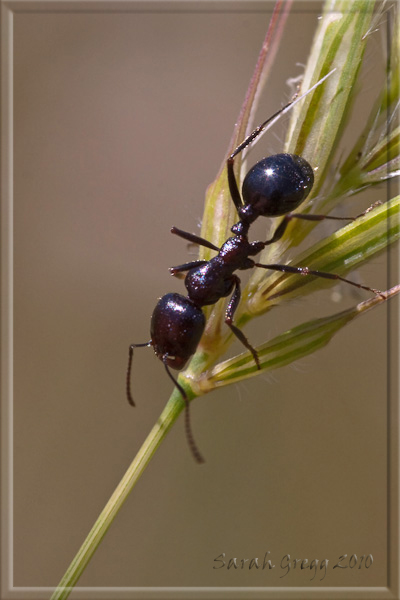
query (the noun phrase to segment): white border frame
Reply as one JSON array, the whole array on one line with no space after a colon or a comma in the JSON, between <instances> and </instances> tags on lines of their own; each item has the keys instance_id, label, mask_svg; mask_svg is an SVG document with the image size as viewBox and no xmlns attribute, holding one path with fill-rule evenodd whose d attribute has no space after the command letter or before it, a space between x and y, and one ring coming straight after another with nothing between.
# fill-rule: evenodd
<instances>
[{"instance_id":1,"label":"white border frame","mask_svg":"<svg viewBox=\"0 0 400 600\"><path fill-rule=\"evenodd\" d=\"M13 19L14 13L83 12L96 13L176 11L176 7L185 12L265 11L266 3L261 0L200 0L53 0L1 0L1 249L1 337L2 341L1 366L1 433L2 443L1 464L1 553L0 560L1 600L12 598L48 598L53 591L52 587L13 587L13 340ZM388 384L390 395L388 399L388 541L388 587L300 587L264 587L172 588L74 587L73 598L118 599L122 598L171 599L187 598L250 599L313 599L317 598L367 600L400 599L399 564L399 434L398 387L396 361L399 355L398 348L393 351L394 338L389 349Z\"/></svg>"}]
</instances>

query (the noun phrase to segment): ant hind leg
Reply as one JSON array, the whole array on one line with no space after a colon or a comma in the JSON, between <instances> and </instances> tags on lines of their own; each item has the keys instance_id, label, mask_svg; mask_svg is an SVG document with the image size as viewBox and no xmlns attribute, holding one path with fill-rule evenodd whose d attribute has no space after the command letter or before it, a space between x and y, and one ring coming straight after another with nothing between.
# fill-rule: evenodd
<instances>
[{"instance_id":1,"label":"ant hind leg","mask_svg":"<svg viewBox=\"0 0 400 600\"><path fill-rule=\"evenodd\" d=\"M238 185L234 172L234 158L247 147L261 134L262 134L267 124L274 120L276 118L283 112L289 108L293 102L293 100L280 109L252 131L245 139L242 143L238 145L227 159L227 169L228 183L231 197L237 211L239 211L243 204Z\"/></svg>"},{"instance_id":2,"label":"ant hind leg","mask_svg":"<svg viewBox=\"0 0 400 600\"><path fill-rule=\"evenodd\" d=\"M284 217L274 232L271 238L264 243L265 246L275 243L282 238L290 221L293 219L318 222L325 220L346 221L354 221L367 214L382 203L379 201L373 204L361 213L354 217L314 214L294 213L290 213L284 216Z\"/></svg>"},{"instance_id":3,"label":"ant hind leg","mask_svg":"<svg viewBox=\"0 0 400 600\"><path fill-rule=\"evenodd\" d=\"M305 276L310 275L322 278L334 280L339 280L343 282L378 295L385 297L381 291L370 287L359 284L351 280L345 278L337 274L325 272L324 271L312 270L307 267L300 267L288 265L270 264L265 264L255 263L256 267L287 273L298 274Z\"/></svg>"}]
</instances>

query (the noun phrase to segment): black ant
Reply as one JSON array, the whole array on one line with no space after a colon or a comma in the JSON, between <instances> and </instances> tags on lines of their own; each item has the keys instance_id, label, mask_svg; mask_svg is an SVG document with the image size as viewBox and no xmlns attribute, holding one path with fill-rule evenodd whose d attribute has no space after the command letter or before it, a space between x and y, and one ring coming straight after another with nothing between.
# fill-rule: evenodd
<instances>
[{"instance_id":1,"label":"black ant","mask_svg":"<svg viewBox=\"0 0 400 600\"><path fill-rule=\"evenodd\" d=\"M244 179L241 197L234 173L234 159L262 133L266 125L289 107L291 102L255 129L232 153L227 160L227 172L230 194L240 220L230 228L233 234L220 248L197 235L173 227L170 232L190 242L216 251L217 255L209 260L197 260L169 268L172 275L187 271L185 279L187 297L177 293L168 293L158 301L151 318L151 339L144 344L130 344L126 386L128 401L135 406L130 390L130 377L134 347L152 346L157 356L163 363L168 375L181 394L185 404L185 424L187 439L194 458L199 463L205 462L196 445L191 431L189 413L189 401L183 388L171 374L169 366L180 371L195 352L205 328L205 317L202 311L203 306L215 304L220 299L231 295L225 314L225 322L240 341L252 354L258 370L260 366L257 352L240 329L233 324L234 315L241 298L240 280L234 271L251 269L256 267L293 274L308 275L335 280L340 280L356 287L375 293L379 291L334 274L296 266L276 264L261 264L249 258L258 254L267 246L281 239L291 219L318 221L328 219L352 221L359 217L337 217L322 215L292 213L309 196L314 180L313 169L305 159L293 154L278 154L264 158L252 167ZM248 233L251 224L260 216L271 217L284 217L269 240L249 242Z\"/></svg>"}]
</instances>

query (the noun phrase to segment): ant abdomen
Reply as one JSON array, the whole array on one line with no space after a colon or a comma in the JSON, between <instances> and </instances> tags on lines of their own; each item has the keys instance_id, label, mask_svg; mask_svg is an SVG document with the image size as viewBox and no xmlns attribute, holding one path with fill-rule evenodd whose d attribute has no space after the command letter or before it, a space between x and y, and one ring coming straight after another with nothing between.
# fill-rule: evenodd
<instances>
[{"instance_id":1,"label":"ant abdomen","mask_svg":"<svg viewBox=\"0 0 400 600\"><path fill-rule=\"evenodd\" d=\"M205 328L205 317L201 309L189 298L177 293L167 293L158 302L151 317L151 342L157 357L164 361L168 366L178 370L182 369L188 360L195 352Z\"/></svg>"},{"instance_id":2,"label":"ant abdomen","mask_svg":"<svg viewBox=\"0 0 400 600\"><path fill-rule=\"evenodd\" d=\"M294 210L305 200L312 188L314 180L313 170L309 163L303 158L293 154L283 153L264 158L250 169L243 181L242 192L244 206L242 210L244 219L246 220L245 213L254 214L255 217L260 216L274 217L284 215ZM251 222L254 217L250 217Z\"/></svg>"}]
</instances>

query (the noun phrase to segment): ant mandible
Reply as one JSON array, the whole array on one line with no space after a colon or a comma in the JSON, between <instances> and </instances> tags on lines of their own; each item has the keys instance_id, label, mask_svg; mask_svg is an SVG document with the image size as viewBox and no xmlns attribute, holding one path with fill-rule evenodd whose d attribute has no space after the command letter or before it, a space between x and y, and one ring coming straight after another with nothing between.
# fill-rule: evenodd
<instances>
[{"instance_id":1,"label":"ant mandible","mask_svg":"<svg viewBox=\"0 0 400 600\"><path fill-rule=\"evenodd\" d=\"M258 370L260 366L257 352L240 329L233 324L234 315L241 298L240 280L234 271L251 269L257 267L287 273L313 276L341 281L376 294L380 292L335 274L289 265L256 263L251 257L257 255L267 246L281 239L291 219L318 221L328 219L352 221L359 217L340 217L292 212L306 199L312 189L314 178L312 166L303 158L293 154L278 154L264 158L254 165L244 178L241 196L234 173L234 158L254 141L264 130L267 124L288 108L294 102L290 102L255 129L232 153L227 160L227 172L230 194L240 220L230 228L233 235L220 247L194 234L172 227L172 233L190 242L216 251L217 255L209 260L197 260L169 268L171 275L186 272L185 281L187 296L176 293L169 293L160 298L151 317L151 339L145 343L130 345L126 384L128 401L135 406L130 389L130 381L133 353L135 347L153 346L156 355L163 362L166 372L179 391L185 403L185 426L188 443L195 460L199 463L205 462L196 445L191 431L188 399L185 391L171 373L169 367L181 370L195 352L205 328L205 317L202 310L203 306L215 304L220 299L231 295L225 314L225 322L233 333L252 354ZM272 217L284 217L269 240L249 242L248 235L250 226L259 216Z\"/></svg>"}]
</instances>

